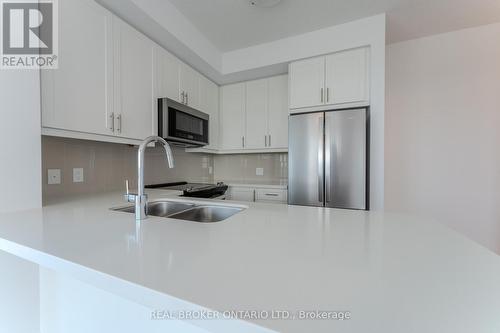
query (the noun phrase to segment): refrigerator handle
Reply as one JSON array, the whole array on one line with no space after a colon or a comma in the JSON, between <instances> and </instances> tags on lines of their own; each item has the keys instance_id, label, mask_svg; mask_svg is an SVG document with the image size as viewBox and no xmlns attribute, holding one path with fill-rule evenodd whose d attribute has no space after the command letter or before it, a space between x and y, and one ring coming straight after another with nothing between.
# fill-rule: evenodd
<instances>
[{"instance_id":1,"label":"refrigerator handle","mask_svg":"<svg viewBox=\"0 0 500 333\"><path fill-rule=\"evenodd\" d=\"M331 139L329 127L325 124L325 130L324 132L325 140L324 144L325 158L325 202L328 203L330 202L331 184Z\"/></svg>"},{"instance_id":2,"label":"refrigerator handle","mask_svg":"<svg viewBox=\"0 0 500 333\"><path fill-rule=\"evenodd\" d=\"M324 202L324 136L325 135L321 134L319 139L318 150L318 201L320 202ZM324 133L324 117L320 117L319 120L319 133Z\"/></svg>"}]
</instances>

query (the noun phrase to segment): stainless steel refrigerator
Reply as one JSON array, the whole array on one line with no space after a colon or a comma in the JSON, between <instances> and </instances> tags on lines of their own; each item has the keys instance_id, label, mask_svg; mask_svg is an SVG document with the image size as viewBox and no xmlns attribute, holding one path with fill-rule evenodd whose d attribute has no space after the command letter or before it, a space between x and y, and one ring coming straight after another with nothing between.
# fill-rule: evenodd
<instances>
[{"instance_id":1,"label":"stainless steel refrigerator","mask_svg":"<svg viewBox=\"0 0 500 333\"><path fill-rule=\"evenodd\" d=\"M293 205L299 205L363 210L368 209L368 178L367 174L368 166L368 109L349 109L325 112L291 115L289 122L289 173L288 204Z\"/></svg>"}]
</instances>

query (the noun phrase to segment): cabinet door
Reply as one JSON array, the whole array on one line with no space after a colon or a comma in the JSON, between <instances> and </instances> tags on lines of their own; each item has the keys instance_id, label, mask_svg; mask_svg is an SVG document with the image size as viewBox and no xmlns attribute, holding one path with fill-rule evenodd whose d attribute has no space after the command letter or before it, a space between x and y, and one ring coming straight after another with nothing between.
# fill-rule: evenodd
<instances>
[{"instance_id":1,"label":"cabinet door","mask_svg":"<svg viewBox=\"0 0 500 333\"><path fill-rule=\"evenodd\" d=\"M268 109L268 126L269 130L268 145L269 148L288 148L288 76L285 75L269 78Z\"/></svg>"},{"instance_id":2,"label":"cabinet door","mask_svg":"<svg viewBox=\"0 0 500 333\"><path fill-rule=\"evenodd\" d=\"M157 90L158 98L166 97L181 103L180 96L179 77L180 65L180 61L167 51L160 47L155 47L155 79L157 86Z\"/></svg>"},{"instance_id":3,"label":"cabinet door","mask_svg":"<svg viewBox=\"0 0 500 333\"><path fill-rule=\"evenodd\" d=\"M209 124L209 145L205 148L214 149L218 149L219 135L219 87L214 83L204 77L200 77L200 110L210 115Z\"/></svg>"},{"instance_id":4,"label":"cabinet door","mask_svg":"<svg viewBox=\"0 0 500 333\"><path fill-rule=\"evenodd\" d=\"M268 123L268 80L266 79L258 80L246 82L246 137L245 148L250 149L263 149L267 147Z\"/></svg>"},{"instance_id":5,"label":"cabinet door","mask_svg":"<svg viewBox=\"0 0 500 333\"><path fill-rule=\"evenodd\" d=\"M239 83L221 87L221 105L220 114L221 118L220 125L220 144L222 149L243 149L245 146L245 83Z\"/></svg>"},{"instance_id":6,"label":"cabinet door","mask_svg":"<svg viewBox=\"0 0 500 333\"><path fill-rule=\"evenodd\" d=\"M186 104L195 109L200 109L200 100L199 83L200 75L190 67L183 63L181 63L180 68L179 80L180 84L180 91L186 93L185 102Z\"/></svg>"},{"instance_id":7,"label":"cabinet door","mask_svg":"<svg viewBox=\"0 0 500 333\"><path fill-rule=\"evenodd\" d=\"M324 104L324 97L325 57L319 57L290 63L290 109L318 106Z\"/></svg>"},{"instance_id":8,"label":"cabinet door","mask_svg":"<svg viewBox=\"0 0 500 333\"><path fill-rule=\"evenodd\" d=\"M326 57L326 84L327 90L326 103L331 104L354 103L359 102L368 101L368 74L367 66L368 62L367 58L368 52L368 48L363 48L336 53Z\"/></svg>"},{"instance_id":9,"label":"cabinet door","mask_svg":"<svg viewBox=\"0 0 500 333\"><path fill-rule=\"evenodd\" d=\"M113 79L112 56L112 15L92 0L66 0L59 3L60 14L59 19L60 28L59 33L60 46L59 51L59 68L55 70L41 70L42 90L42 126L47 127L97 134L113 134L112 121L107 122L107 115L113 113L112 96Z\"/></svg>"},{"instance_id":10,"label":"cabinet door","mask_svg":"<svg viewBox=\"0 0 500 333\"><path fill-rule=\"evenodd\" d=\"M246 187L230 187L227 192L228 193L227 198L229 200L253 202L255 201L255 189Z\"/></svg>"},{"instance_id":11,"label":"cabinet door","mask_svg":"<svg viewBox=\"0 0 500 333\"><path fill-rule=\"evenodd\" d=\"M115 131L119 136L134 139L142 140L153 134L153 61L154 45L150 40L127 24L117 18L115 18L115 77L115 106L117 111L115 111Z\"/></svg>"}]
</instances>

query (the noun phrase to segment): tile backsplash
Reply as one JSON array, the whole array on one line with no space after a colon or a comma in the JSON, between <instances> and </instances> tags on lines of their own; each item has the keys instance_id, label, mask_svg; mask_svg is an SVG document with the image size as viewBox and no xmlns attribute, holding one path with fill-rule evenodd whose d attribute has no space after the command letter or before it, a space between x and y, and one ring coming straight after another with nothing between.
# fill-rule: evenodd
<instances>
[{"instance_id":1,"label":"tile backsplash","mask_svg":"<svg viewBox=\"0 0 500 333\"><path fill-rule=\"evenodd\" d=\"M43 136L42 141L42 164L43 196L44 200L53 197L105 192L125 189L125 180L129 180L131 188L137 185L137 147L120 144L106 143L73 139L50 137ZM175 168L169 170L163 148L148 148L145 158L145 184L186 180L198 182L213 182L213 155L187 153L181 148L172 147L175 161ZM48 186L47 169L61 169L61 184ZM83 168L84 181L80 183L73 183L73 168Z\"/></svg>"},{"instance_id":2,"label":"tile backsplash","mask_svg":"<svg viewBox=\"0 0 500 333\"><path fill-rule=\"evenodd\" d=\"M51 198L56 197L105 192L125 189L124 181L128 179L132 188L137 185L137 147L119 144L42 136L42 165L43 195L44 201ZM260 154L216 155L194 153L186 153L183 148L172 147L175 165L173 169L168 168L163 149L159 148L148 148L145 158L145 184L180 181L201 182L206 182L210 183L216 181L280 184L286 183L288 172L288 157L286 153ZM48 169L61 169L61 184L53 185L48 185ZM83 168L83 182L73 182L73 168Z\"/></svg>"},{"instance_id":3,"label":"tile backsplash","mask_svg":"<svg viewBox=\"0 0 500 333\"><path fill-rule=\"evenodd\" d=\"M214 160L214 168L215 172L214 177L215 181L223 180L229 182L231 181L255 183L283 184L287 182L288 174L288 154L284 153L271 153L267 154L247 154L225 155L217 155ZM264 173L261 175L257 175L260 171Z\"/></svg>"}]
</instances>

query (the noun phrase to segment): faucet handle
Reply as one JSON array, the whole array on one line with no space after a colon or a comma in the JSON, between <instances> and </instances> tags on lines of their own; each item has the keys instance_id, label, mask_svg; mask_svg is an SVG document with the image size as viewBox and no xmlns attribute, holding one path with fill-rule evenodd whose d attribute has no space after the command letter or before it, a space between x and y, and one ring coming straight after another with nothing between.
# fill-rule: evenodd
<instances>
[{"instance_id":1,"label":"faucet handle","mask_svg":"<svg viewBox=\"0 0 500 333\"><path fill-rule=\"evenodd\" d=\"M131 194L129 190L129 182L127 179L125 182L126 191L126 195L125 193L124 196L125 201L130 202L135 202L137 195L135 194Z\"/></svg>"}]
</instances>

